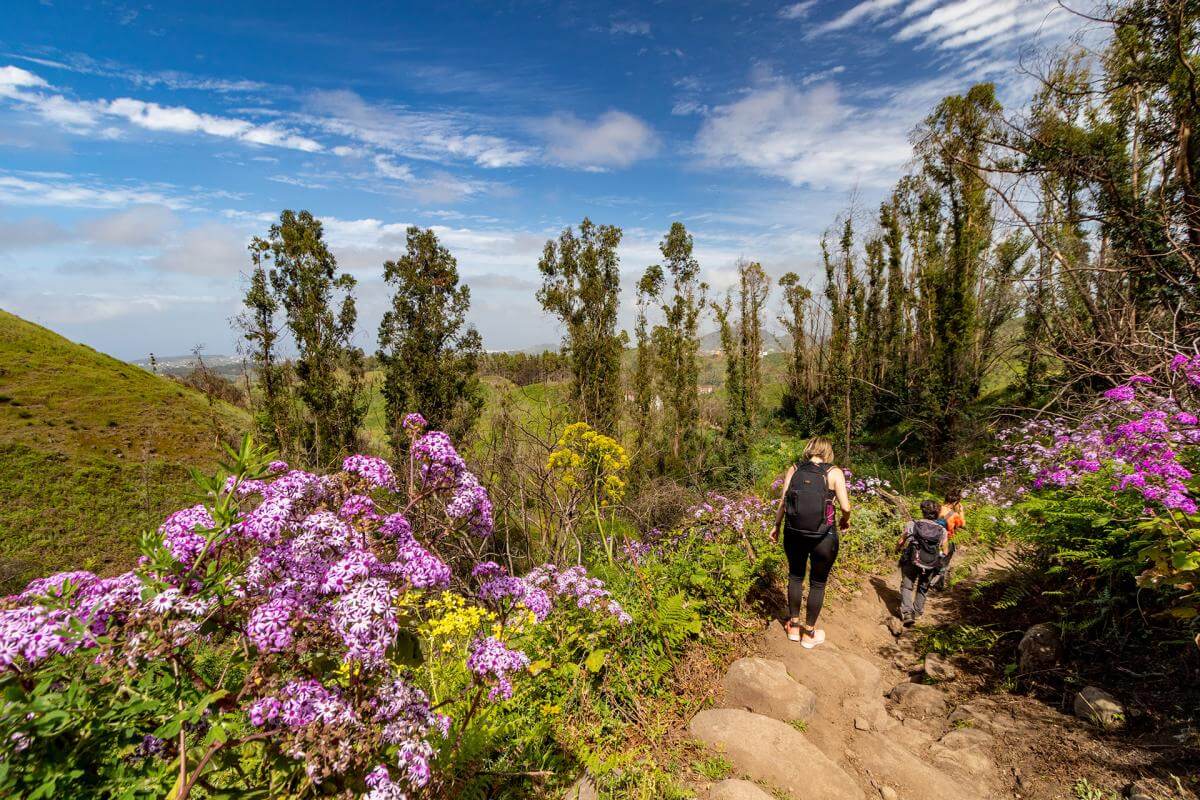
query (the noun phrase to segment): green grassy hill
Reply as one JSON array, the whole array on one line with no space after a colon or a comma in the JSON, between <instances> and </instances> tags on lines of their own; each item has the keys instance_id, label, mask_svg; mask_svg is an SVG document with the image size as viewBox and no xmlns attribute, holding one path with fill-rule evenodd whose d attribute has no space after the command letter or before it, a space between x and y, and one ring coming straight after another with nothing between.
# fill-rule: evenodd
<instances>
[{"instance_id":1,"label":"green grassy hill","mask_svg":"<svg viewBox=\"0 0 1200 800\"><path fill-rule=\"evenodd\" d=\"M249 424L244 412L227 405L211 406L203 395L0 311L0 592L18 589L28 578L49 570L80 567L107 573L125 568L135 559L140 533L156 526L167 513L194 500L187 467L210 468L219 456L221 438L236 438Z\"/></svg>"}]
</instances>

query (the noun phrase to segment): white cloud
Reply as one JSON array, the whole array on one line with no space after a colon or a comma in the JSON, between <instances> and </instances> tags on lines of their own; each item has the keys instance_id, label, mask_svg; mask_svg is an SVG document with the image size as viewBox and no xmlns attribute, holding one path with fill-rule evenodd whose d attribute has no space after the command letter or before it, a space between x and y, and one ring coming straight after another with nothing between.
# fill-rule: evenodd
<instances>
[{"instance_id":1,"label":"white cloud","mask_svg":"<svg viewBox=\"0 0 1200 800\"><path fill-rule=\"evenodd\" d=\"M166 192L164 188L144 185L126 186L113 186L96 183L87 179L63 175L48 175L24 173L30 177L19 177L13 174L0 174L0 202L16 206L49 207L124 208L133 205L161 205L173 209L187 208L191 201Z\"/></svg>"},{"instance_id":2,"label":"white cloud","mask_svg":"<svg viewBox=\"0 0 1200 800\"><path fill-rule=\"evenodd\" d=\"M644 21L623 19L624 20L613 20L610 25L609 32L613 34L617 34L641 36L651 36L651 27L649 22Z\"/></svg>"},{"instance_id":3,"label":"white cloud","mask_svg":"<svg viewBox=\"0 0 1200 800\"><path fill-rule=\"evenodd\" d=\"M884 12L900 4L902 0L865 0L835 18L817 27L812 31L814 35L848 28L864 19L873 19L879 16Z\"/></svg>"},{"instance_id":4,"label":"white cloud","mask_svg":"<svg viewBox=\"0 0 1200 800\"><path fill-rule=\"evenodd\" d=\"M695 100L689 99L681 99L674 103L671 110L671 114L677 116L702 115L708 112L708 106Z\"/></svg>"},{"instance_id":5,"label":"white cloud","mask_svg":"<svg viewBox=\"0 0 1200 800\"><path fill-rule=\"evenodd\" d=\"M35 74L14 66L9 65L0 68L0 96L7 97L15 96L14 90L25 88L43 87L48 85L45 80Z\"/></svg>"},{"instance_id":6,"label":"white cloud","mask_svg":"<svg viewBox=\"0 0 1200 800\"><path fill-rule=\"evenodd\" d=\"M351 90L314 92L308 99L304 119L315 126L399 156L424 160L441 161L451 159L468 161L487 168L513 167L527 163L535 157L535 152L503 137L468 131L473 121L468 116L443 113L414 112L398 106L369 103Z\"/></svg>"},{"instance_id":7,"label":"white cloud","mask_svg":"<svg viewBox=\"0 0 1200 800\"><path fill-rule=\"evenodd\" d=\"M795 20L803 18L807 16L816 4L816 0L804 0L780 8L778 12L778 16L784 19Z\"/></svg>"},{"instance_id":8,"label":"white cloud","mask_svg":"<svg viewBox=\"0 0 1200 800\"><path fill-rule=\"evenodd\" d=\"M887 112L889 100L870 110L845 104L838 88L831 83L804 90L784 81L774 81L751 89L737 102L714 108L696 136L696 150L708 164L745 167L783 179L797 186L848 188L858 185L885 186L894 181L911 152L905 135L915 120L907 116L915 111L912 106L900 106L900 114Z\"/></svg>"},{"instance_id":9,"label":"white cloud","mask_svg":"<svg viewBox=\"0 0 1200 800\"><path fill-rule=\"evenodd\" d=\"M158 243L179 227L179 219L171 209L163 205L144 205L82 222L79 227L85 238L92 242L119 247L139 247Z\"/></svg>"},{"instance_id":10,"label":"white cloud","mask_svg":"<svg viewBox=\"0 0 1200 800\"><path fill-rule=\"evenodd\" d=\"M933 6L923 0L916 0L905 8L901 18L910 20L892 35L895 41L918 41L925 45L935 45L944 51L974 46L983 51L997 49L1016 40L1045 35L1053 41L1078 20L1073 14L1053 0L1022 1L1018 0L956 0L926 13Z\"/></svg>"},{"instance_id":11,"label":"white cloud","mask_svg":"<svg viewBox=\"0 0 1200 800\"><path fill-rule=\"evenodd\" d=\"M79 101L56 92L39 76L17 67L7 66L0 68L0 95L31 109L45 119L77 132L96 128L101 117L114 117L140 128L181 134L198 133L260 145L292 149L308 152L319 152L324 148L315 140L270 124L263 125L241 119L206 114L181 106L166 106L125 97L110 100ZM112 138L109 130L103 129L98 132L106 138Z\"/></svg>"},{"instance_id":12,"label":"white cloud","mask_svg":"<svg viewBox=\"0 0 1200 800\"><path fill-rule=\"evenodd\" d=\"M236 275L248 266L247 246L250 238L241 231L226 224L211 222L184 231L173 240L162 252L147 263L151 268L161 272L171 272L213 277L228 277Z\"/></svg>"},{"instance_id":13,"label":"white cloud","mask_svg":"<svg viewBox=\"0 0 1200 800\"><path fill-rule=\"evenodd\" d=\"M595 170L627 167L637 161L654 155L659 150L659 139L651 127L639 118L622 111L611 110L602 114L593 121L583 120L570 113L560 113L534 123L534 129L542 135L546 143L546 156L551 162L566 166Z\"/></svg>"}]
</instances>

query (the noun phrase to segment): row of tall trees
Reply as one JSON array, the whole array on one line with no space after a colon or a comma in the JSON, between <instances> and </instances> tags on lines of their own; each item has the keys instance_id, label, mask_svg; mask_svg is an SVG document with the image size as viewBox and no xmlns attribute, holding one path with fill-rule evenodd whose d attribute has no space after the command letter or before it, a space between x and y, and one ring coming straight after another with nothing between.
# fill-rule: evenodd
<instances>
[{"instance_id":1,"label":"row of tall trees","mask_svg":"<svg viewBox=\"0 0 1200 800\"><path fill-rule=\"evenodd\" d=\"M1107 47L1094 60L1077 51L1058 56L1045 68L1040 88L1027 107L1005 112L988 83L941 101L914 133L915 169L902 178L871 220L847 214L823 241L824 292L815 298L794 273L780 280L787 311L781 321L793 339L782 411L805 427L819 428L824 418L847 445L855 433L873 425L904 421L933 459L946 454L980 397L996 359L1005 358L1019 375L1019 393L1007 398L1011 405L1041 405L1163 365L1171 352L1195 347L1200 332L1200 141L1194 132L1200 120L1197 80L1200 7L1186 0L1126 0L1110 5L1101 20L1113 26Z\"/></svg>"},{"instance_id":2,"label":"row of tall trees","mask_svg":"<svg viewBox=\"0 0 1200 800\"><path fill-rule=\"evenodd\" d=\"M362 429L368 409L364 353L353 341L357 319L353 276L341 271L324 238L323 226L310 212L285 210L265 237L255 238L250 247L253 266L238 322L257 378L252 397L258 434L292 462L325 468L361 446ZM469 429L483 401L476 370L483 344L476 330L465 323L470 301L469 287L460 284L455 259L438 241L432 230L408 228L405 255L383 265L383 278L394 294L379 328L377 357L382 370L386 425L393 451L402 456L406 440L399 427L405 413L418 411L434 426L458 435Z\"/></svg>"}]
</instances>

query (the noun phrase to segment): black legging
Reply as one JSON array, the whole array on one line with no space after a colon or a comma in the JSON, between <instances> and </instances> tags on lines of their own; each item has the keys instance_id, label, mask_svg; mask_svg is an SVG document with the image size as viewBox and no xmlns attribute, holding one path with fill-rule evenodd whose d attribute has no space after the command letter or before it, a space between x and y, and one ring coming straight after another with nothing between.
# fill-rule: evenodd
<instances>
[{"instance_id":1,"label":"black legging","mask_svg":"<svg viewBox=\"0 0 1200 800\"><path fill-rule=\"evenodd\" d=\"M798 618L803 597L804 580L809 561L811 560L811 574L806 610L806 624L810 629L815 625L823 605L826 583L839 551L839 536L835 530L822 535L809 535L787 531L784 536L784 547L789 566L788 595L789 619Z\"/></svg>"}]
</instances>

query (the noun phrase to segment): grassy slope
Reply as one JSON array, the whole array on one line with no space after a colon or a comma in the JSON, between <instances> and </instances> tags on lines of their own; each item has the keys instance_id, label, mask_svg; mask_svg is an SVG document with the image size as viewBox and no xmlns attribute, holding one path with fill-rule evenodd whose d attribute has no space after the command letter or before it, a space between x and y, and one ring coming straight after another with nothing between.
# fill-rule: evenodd
<instances>
[{"instance_id":1,"label":"grassy slope","mask_svg":"<svg viewBox=\"0 0 1200 800\"><path fill-rule=\"evenodd\" d=\"M186 467L211 467L219 454L219 435L235 435L247 427L247 416L230 406L211 407L201 394L65 339L52 332L0 310L0 544L0 591L11 590L36 573L63 568L87 568L99 571L116 571L133 562L140 533L156 526L167 513L189 502L191 486Z\"/></svg>"}]
</instances>

